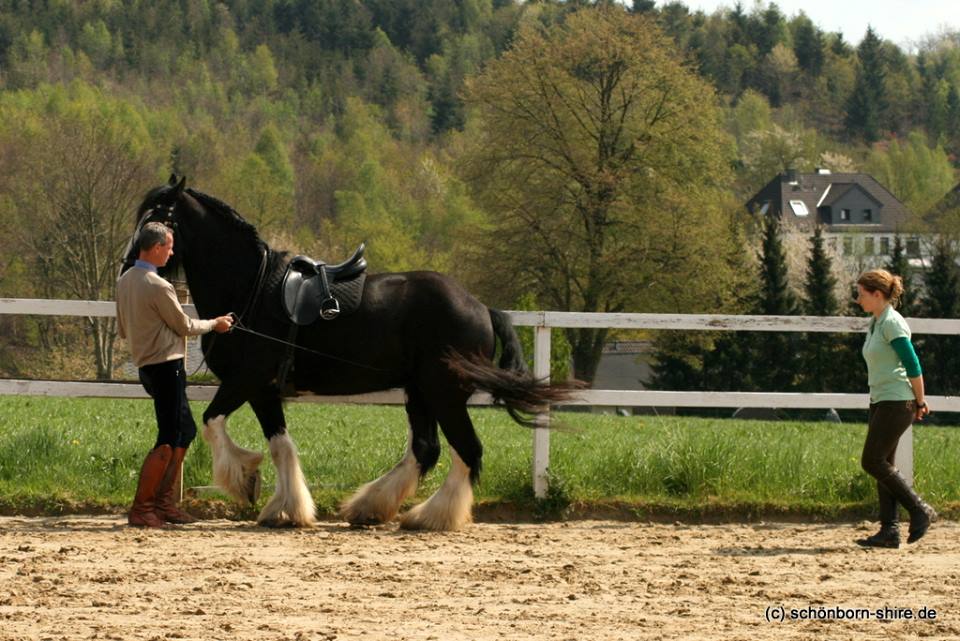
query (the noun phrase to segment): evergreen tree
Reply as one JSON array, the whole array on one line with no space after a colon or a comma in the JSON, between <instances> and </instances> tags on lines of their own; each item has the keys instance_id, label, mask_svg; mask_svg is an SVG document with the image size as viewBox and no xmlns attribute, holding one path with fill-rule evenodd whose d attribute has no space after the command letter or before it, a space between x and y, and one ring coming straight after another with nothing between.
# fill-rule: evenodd
<instances>
[{"instance_id":1,"label":"evergreen tree","mask_svg":"<svg viewBox=\"0 0 960 641\"><path fill-rule=\"evenodd\" d=\"M904 317L916 316L921 312L917 304L919 296L914 287L912 272L901 236L897 234L894 238L894 243L889 261L884 266L890 273L901 276L905 292L900 302L899 311Z\"/></svg>"},{"instance_id":2,"label":"evergreen tree","mask_svg":"<svg viewBox=\"0 0 960 641\"><path fill-rule=\"evenodd\" d=\"M960 147L960 91L956 85L951 85L947 95L945 121L945 134L952 143L955 149Z\"/></svg>"},{"instance_id":3,"label":"evergreen tree","mask_svg":"<svg viewBox=\"0 0 960 641\"><path fill-rule=\"evenodd\" d=\"M749 45L748 30L748 23L749 19L743 8L742 2L737 1L729 12L728 17L731 24L729 26L731 42L745 47Z\"/></svg>"},{"instance_id":4,"label":"evergreen tree","mask_svg":"<svg viewBox=\"0 0 960 641\"><path fill-rule=\"evenodd\" d=\"M885 66L881 41L872 28L868 28L866 35L858 48L859 68L857 72L855 87L847 103L847 112L846 125L849 132L864 139L868 142L872 142L880 138L886 107Z\"/></svg>"},{"instance_id":5,"label":"evergreen tree","mask_svg":"<svg viewBox=\"0 0 960 641\"><path fill-rule=\"evenodd\" d=\"M951 242L942 238L935 245L935 249L930 269L926 275L926 292L921 304L924 316L931 318L941 318L952 319L960 317L960 276L956 262L957 254ZM927 386L937 394L952 395L960 393L960 337L950 335L930 334L917 341Z\"/></svg>"},{"instance_id":6,"label":"evergreen tree","mask_svg":"<svg viewBox=\"0 0 960 641\"><path fill-rule=\"evenodd\" d=\"M836 316L839 312L839 307L835 292L837 282L831 268L831 261L824 248L822 229L819 225L811 239L811 249L808 261L804 286L805 299L803 303L804 314L815 316ZM819 332L811 332L806 335L806 339L801 348L800 360L802 365L800 387L803 391L816 392L835 392L836 350L838 343L838 335Z\"/></svg>"},{"instance_id":7,"label":"evergreen tree","mask_svg":"<svg viewBox=\"0 0 960 641\"><path fill-rule=\"evenodd\" d=\"M704 388L709 390L724 391L755 391L759 388L755 380L753 355L758 332L740 331L738 332L722 332L714 341L713 349L704 354L703 371Z\"/></svg>"},{"instance_id":8,"label":"evergreen tree","mask_svg":"<svg viewBox=\"0 0 960 641\"><path fill-rule=\"evenodd\" d=\"M752 377L751 358L756 333L747 331L734 332L724 332L712 335L713 347L705 351L703 357L703 389L726 391L752 391L757 389ZM751 313L757 300L758 280L757 268L743 249L748 243L744 229L735 219L729 230L731 238L725 258L729 273L736 279L732 284L733 300L729 307L733 311L741 313Z\"/></svg>"},{"instance_id":9,"label":"evergreen tree","mask_svg":"<svg viewBox=\"0 0 960 641\"><path fill-rule=\"evenodd\" d=\"M785 29L784 17L775 3L771 3L764 9L757 10L749 17L747 25L748 33L752 42L756 47L760 58L766 57L783 38Z\"/></svg>"},{"instance_id":10,"label":"evergreen tree","mask_svg":"<svg viewBox=\"0 0 960 641\"><path fill-rule=\"evenodd\" d=\"M636 13L649 13L655 10L656 0L632 0L631 8L631 12Z\"/></svg>"},{"instance_id":11,"label":"evergreen tree","mask_svg":"<svg viewBox=\"0 0 960 641\"><path fill-rule=\"evenodd\" d=\"M848 56L852 51L850 47L844 39L842 32L839 31L832 34L830 49L835 56L843 58Z\"/></svg>"},{"instance_id":12,"label":"evergreen tree","mask_svg":"<svg viewBox=\"0 0 960 641\"><path fill-rule=\"evenodd\" d=\"M799 311L798 303L789 286L785 251L782 243L780 221L770 216L764 223L760 267L760 291L755 313L768 316L779 315L797 315ZM788 332L758 332L752 357L752 377L761 391L774 391L781 392L793 390L797 369L796 357L798 343L797 334Z\"/></svg>"},{"instance_id":13,"label":"evergreen tree","mask_svg":"<svg viewBox=\"0 0 960 641\"><path fill-rule=\"evenodd\" d=\"M797 20L794 36L794 53L796 57L798 66L815 78L821 74L825 60L825 46L822 33L807 16L802 15Z\"/></svg>"},{"instance_id":14,"label":"evergreen tree","mask_svg":"<svg viewBox=\"0 0 960 641\"><path fill-rule=\"evenodd\" d=\"M836 351L835 357L834 388L830 391L840 393L864 393L868 391L868 384L866 364L862 355L862 349L865 337L862 331L843 334ZM842 305L844 316L863 317L864 313L853 295Z\"/></svg>"},{"instance_id":15,"label":"evergreen tree","mask_svg":"<svg viewBox=\"0 0 960 641\"><path fill-rule=\"evenodd\" d=\"M706 389L713 389L704 385L703 372L703 361L704 357L703 340L698 340L699 336L692 336L690 332L666 331L658 333L653 343L653 362L651 366L652 376L647 385L652 389L678 391Z\"/></svg>"}]
</instances>

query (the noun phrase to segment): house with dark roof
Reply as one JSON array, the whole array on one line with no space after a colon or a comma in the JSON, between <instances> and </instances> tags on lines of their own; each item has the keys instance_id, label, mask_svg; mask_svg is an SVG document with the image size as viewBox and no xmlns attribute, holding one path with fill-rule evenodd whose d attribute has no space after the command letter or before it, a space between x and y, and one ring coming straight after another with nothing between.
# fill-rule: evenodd
<instances>
[{"instance_id":1,"label":"house with dark roof","mask_svg":"<svg viewBox=\"0 0 960 641\"><path fill-rule=\"evenodd\" d=\"M895 234L902 234L908 256L919 264L923 257L919 235L906 233L907 224L913 213L885 187L870 175L862 173L833 173L825 169L818 169L813 174L789 170L775 177L747 202L746 209L755 216L776 216L786 230L793 230L812 234L817 225L822 226L826 242L845 258L865 264L881 264L891 252Z\"/></svg>"}]
</instances>

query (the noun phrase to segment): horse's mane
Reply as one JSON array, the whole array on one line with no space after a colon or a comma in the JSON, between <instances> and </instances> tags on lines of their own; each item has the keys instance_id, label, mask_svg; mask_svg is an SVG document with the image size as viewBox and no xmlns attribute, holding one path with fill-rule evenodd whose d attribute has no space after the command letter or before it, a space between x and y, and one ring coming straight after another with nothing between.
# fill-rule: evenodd
<instances>
[{"instance_id":1,"label":"horse's mane","mask_svg":"<svg viewBox=\"0 0 960 641\"><path fill-rule=\"evenodd\" d=\"M260 238L255 226L244 219L229 205L214 197L190 188L185 191L196 200L206 209L214 213L240 230L248 234L253 240L259 248L266 248L266 243Z\"/></svg>"}]
</instances>

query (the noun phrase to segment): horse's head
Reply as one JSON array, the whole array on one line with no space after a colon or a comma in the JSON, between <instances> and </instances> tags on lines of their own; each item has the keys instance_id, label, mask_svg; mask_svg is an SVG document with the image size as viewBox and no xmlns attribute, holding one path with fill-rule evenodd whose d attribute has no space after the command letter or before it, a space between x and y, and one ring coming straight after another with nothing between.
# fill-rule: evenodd
<instances>
[{"instance_id":1,"label":"horse's head","mask_svg":"<svg viewBox=\"0 0 960 641\"><path fill-rule=\"evenodd\" d=\"M159 222L171 228L174 239L174 252L166 266L158 270L166 279L179 272L188 280L198 277L202 273L207 277L214 268L222 278L226 275L233 276L243 272L250 263L254 266L249 269L256 270L265 251L270 250L259 237L254 227L247 222L228 205L211 196L186 187L186 179L172 174L168 183L149 191L137 210L136 227L124 255L124 264L121 273L134 264L139 254L136 239L140 229L149 222Z\"/></svg>"},{"instance_id":2,"label":"horse's head","mask_svg":"<svg viewBox=\"0 0 960 641\"><path fill-rule=\"evenodd\" d=\"M186 178L182 176L179 180L176 175L172 174L168 183L151 190L137 209L135 229L126 247L121 274L133 265L139 254L139 247L137 243L137 237L142 227L149 222L159 222L170 228L174 238L174 252L166 266L159 269L160 274L165 276L175 272L181 264L180 255L186 248L180 229L180 222L185 216L185 208L190 206L185 188Z\"/></svg>"}]
</instances>

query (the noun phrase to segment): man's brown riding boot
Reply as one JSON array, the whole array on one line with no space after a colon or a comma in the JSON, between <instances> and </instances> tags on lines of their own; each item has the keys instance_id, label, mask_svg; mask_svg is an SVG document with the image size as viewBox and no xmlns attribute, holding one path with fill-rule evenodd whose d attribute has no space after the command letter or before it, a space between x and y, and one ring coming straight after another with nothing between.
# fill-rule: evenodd
<instances>
[{"instance_id":1,"label":"man's brown riding boot","mask_svg":"<svg viewBox=\"0 0 960 641\"><path fill-rule=\"evenodd\" d=\"M165 521L156 513L156 503L157 491L172 456L172 451L170 445L161 445L150 451L146 457L141 469L138 485L133 504L128 514L128 523L132 526L158 528L165 527Z\"/></svg>"},{"instance_id":2,"label":"man's brown riding boot","mask_svg":"<svg viewBox=\"0 0 960 641\"><path fill-rule=\"evenodd\" d=\"M181 524L194 523L197 519L178 508L178 499L174 495L179 488L182 470L182 463L186 453L186 448L176 446L173 450L170 461L157 491L157 501L156 514L167 522Z\"/></svg>"}]
</instances>

